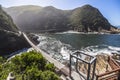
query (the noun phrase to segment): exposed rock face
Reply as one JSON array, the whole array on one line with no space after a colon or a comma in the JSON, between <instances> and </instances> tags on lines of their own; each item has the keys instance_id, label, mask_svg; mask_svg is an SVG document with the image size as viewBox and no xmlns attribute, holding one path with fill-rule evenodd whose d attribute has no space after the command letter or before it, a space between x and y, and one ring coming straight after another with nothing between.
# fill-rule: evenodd
<instances>
[{"instance_id":1,"label":"exposed rock face","mask_svg":"<svg viewBox=\"0 0 120 80\"><path fill-rule=\"evenodd\" d=\"M13 52L26 47L29 47L29 45L23 37L23 36L18 33L18 29L17 28L13 22L11 18L8 14L5 14L7 13L3 11L1 7L0 8L0 55L5 55L9 53Z\"/></svg>"},{"instance_id":2,"label":"exposed rock face","mask_svg":"<svg viewBox=\"0 0 120 80\"><path fill-rule=\"evenodd\" d=\"M96 58L97 56L96 67L96 71L95 72L97 75L102 74L106 72L113 70L112 69L108 61L108 56L110 55L104 55L106 54L102 55L97 55ZM79 65L79 70L85 74L87 74L88 66L87 64L79 62L81 63L77 64ZM91 70L93 69L92 67Z\"/></svg>"},{"instance_id":3,"label":"exposed rock face","mask_svg":"<svg viewBox=\"0 0 120 80\"><path fill-rule=\"evenodd\" d=\"M37 32L54 32L63 31L72 30L88 32L91 31L100 31L105 30L110 31L112 26L108 21L100 12L98 9L93 7L89 5L87 5L71 10L63 10L57 9L51 6L46 7L32 6L28 5L30 6L23 6L15 7L5 8L5 11L12 16L13 19L16 25L19 26L20 29L24 31ZM42 31L42 30L46 30L47 31Z\"/></svg>"},{"instance_id":4,"label":"exposed rock face","mask_svg":"<svg viewBox=\"0 0 120 80\"><path fill-rule=\"evenodd\" d=\"M108 55L97 55L96 58L97 56L97 60L96 64L97 62L96 67L96 74L102 74L108 71L111 71L112 69L108 61Z\"/></svg>"}]
</instances>

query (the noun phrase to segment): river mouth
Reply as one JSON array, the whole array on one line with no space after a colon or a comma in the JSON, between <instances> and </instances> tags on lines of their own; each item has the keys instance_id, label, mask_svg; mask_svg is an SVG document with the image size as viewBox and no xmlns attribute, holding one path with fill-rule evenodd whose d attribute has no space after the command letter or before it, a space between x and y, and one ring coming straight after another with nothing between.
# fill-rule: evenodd
<instances>
[{"instance_id":1,"label":"river mouth","mask_svg":"<svg viewBox=\"0 0 120 80\"><path fill-rule=\"evenodd\" d=\"M115 53L120 54L119 52L120 52L119 42L117 45L115 45L117 41L112 42L113 40L111 38L111 41L112 43L109 45L107 45L108 41L110 43L109 39L107 38L115 37L116 40L116 34L115 36L111 35L95 35L97 34L89 35L85 35L87 34L83 35L83 34L79 36L79 38L78 35L79 34L74 34L69 33L65 34L36 34L34 35L38 37L39 44L37 45L38 47L46 52L52 57L62 63L70 61L69 60L69 54L73 54L71 53L77 50L80 50L81 52L94 56L102 54L112 55L110 54ZM117 40L119 40L120 39L120 35L118 38L117 36ZM77 44L75 47L74 44ZM78 38L78 39L77 41L77 36ZM80 43L77 42L81 41L80 42ZM90 40L92 39L93 41ZM105 38L106 36L106 40ZM81 46L80 44L81 42ZM91 43L92 42L94 43Z\"/></svg>"}]
</instances>

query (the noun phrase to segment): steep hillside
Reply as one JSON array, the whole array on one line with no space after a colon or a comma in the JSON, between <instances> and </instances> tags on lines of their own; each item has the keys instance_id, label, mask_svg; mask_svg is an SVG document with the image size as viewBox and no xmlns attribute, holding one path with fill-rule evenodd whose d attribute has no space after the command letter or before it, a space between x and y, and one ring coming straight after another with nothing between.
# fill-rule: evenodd
<instances>
[{"instance_id":1,"label":"steep hillside","mask_svg":"<svg viewBox=\"0 0 120 80\"><path fill-rule=\"evenodd\" d=\"M28 5L30 6L24 6L14 7L6 8L5 11L12 16L13 19L17 26L19 26L20 29L24 31L37 32L42 32L50 31L54 32L61 31L73 30L85 32L94 31L111 30L111 27L113 27L108 21L100 12L98 9L93 7L89 5L87 5L71 10L63 10L57 9L54 7L50 6L46 7L32 6Z\"/></svg>"},{"instance_id":2,"label":"steep hillside","mask_svg":"<svg viewBox=\"0 0 120 80\"><path fill-rule=\"evenodd\" d=\"M72 11L72 15L70 16L70 20L72 24L74 29L80 31L87 31L85 32L92 31L97 31L106 30L110 30L112 26L110 24L106 18L102 15L98 9L93 7L89 5L84 5L86 6L83 6L79 8L77 8Z\"/></svg>"},{"instance_id":3,"label":"steep hillside","mask_svg":"<svg viewBox=\"0 0 120 80\"><path fill-rule=\"evenodd\" d=\"M29 6L23 6L19 7L19 6L7 8L3 8L6 12L7 10L8 15L9 13L10 15L15 22L16 22L17 18L18 20L19 15L23 14L24 12L29 11L35 13L36 13L41 9L43 8L39 6L27 5Z\"/></svg>"},{"instance_id":4,"label":"steep hillside","mask_svg":"<svg viewBox=\"0 0 120 80\"><path fill-rule=\"evenodd\" d=\"M12 31L17 32L18 29L17 28L13 22L13 21L9 15L7 14L5 14L7 13L3 11L1 5L0 8L0 29L2 29Z\"/></svg>"},{"instance_id":5,"label":"steep hillside","mask_svg":"<svg viewBox=\"0 0 120 80\"><path fill-rule=\"evenodd\" d=\"M25 40L22 35L18 34L18 30L16 26L14 24L10 16L6 14L7 13L3 11L1 7L0 8L0 55L5 55L9 53L11 53L20 49L27 47L29 47L29 45Z\"/></svg>"},{"instance_id":6,"label":"steep hillside","mask_svg":"<svg viewBox=\"0 0 120 80\"><path fill-rule=\"evenodd\" d=\"M66 14L67 13L59 9L57 9L51 6L45 7L39 7L39 9L37 5L37 7L35 6L23 6L21 7L12 7L4 10L9 14L11 15L13 19L17 26L19 26L19 27L22 31L26 30L24 31L33 31L38 32L36 31L40 32L39 31L41 32L43 30L52 31L56 30L55 31L59 30L60 31L67 30L68 26L67 28L68 20ZM18 12L18 14L15 13Z\"/></svg>"}]
</instances>

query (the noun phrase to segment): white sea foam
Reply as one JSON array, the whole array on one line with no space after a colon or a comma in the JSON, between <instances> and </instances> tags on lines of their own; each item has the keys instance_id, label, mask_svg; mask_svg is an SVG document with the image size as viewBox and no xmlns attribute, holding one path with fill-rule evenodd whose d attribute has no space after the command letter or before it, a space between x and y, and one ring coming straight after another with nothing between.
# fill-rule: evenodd
<instances>
[{"instance_id":1,"label":"white sea foam","mask_svg":"<svg viewBox=\"0 0 120 80\"><path fill-rule=\"evenodd\" d=\"M68 62L69 58L69 55L71 51L70 50L71 45L70 47L70 45L62 43L62 42L53 38L44 36L43 35L39 35L39 40L37 40L41 42L37 45L37 46L41 48L41 49L45 51L49 54L50 54L50 56L58 60L67 60Z\"/></svg>"},{"instance_id":2,"label":"white sea foam","mask_svg":"<svg viewBox=\"0 0 120 80\"><path fill-rule=\"evenodd\" d=\"M68 60L69 60L70 55L68 55L72 52L68 49L66 48L68 47L62 47L60 51L60 52L63 57L63 59Z\"/></svg>"},{"instance_id":3,"label":"white sea foam","mask_svg":"<svg viewBox=\"0 0 120 80\"><path fill-rule=\"evenodd\" d=\"M67 33L76 34L108 34L106 33L102 33L94 32L90 32L84 33L86 32L81 32L70 30L68 31L62 32L58 32L55 34L69 34Z\"/></svg>"},{"instance_id":4,"label":"white sea foam","mask_svg":"<svg viewBox=\"0 0 120 80\"><path fill-rule=\"evenodd\" d=\"M45 51L50 54L50 56L62 62L66 61L64 60L68 61L69 60L69 56L71 55L68 55L74 51L70 45L69 44L65 44L61 42L61 41L54 38L48 37L43 35L39 35L39 37L38 41L40 41L39 45L38 43L38 47L39 47ZM85 48L80 50L82 52L90 55L95 56L99 54L104 54L111 55L113 53L120 53L117 51L120 51L120 47L111 46L105 45L96 45L94 46L89 46ZM75 63L76 60L77 59L73 59Z\"/></svg>"},{"instance_id":5,"label":"white sea foam","mask_svg":"<svg viewBox=\"0 0 120 80\"><path fill-rule=\"evenodd\" d=\"M111 55L113 53L118 53L119 54L118 50L119 51L120 51L120 47L109 46L105 45L99 45L95 46L90 46L82 50L82 52L89 54L94 56L100 54L106 54Z\"/></svg>"},{"instance_id":6,"label":"white sea foam","mask_svg":"<svg viewBox=\"0 0 120 80\"><path fill-rule=\"evenodd\" d=\"M84 32L79 32L71 30L63 32L61 32L55 33L58 34L64 34L71 33L74 34L72 33L76 34L80 34Z\"/></svg>"},{"instance_id":7,"label":"white sea foam","mask_svg":"<svg viewBox=\"0 0 120 80\"><path fill-rule=\"evenodd\" d=\"M120 51L120 47L116 47L110 46L108 48L112 50Z\"/></svg>"},{"instance_id":8,"label":"white sea foam","mask_svg":"<svg viewBox=\"0 0 120 80\"><path fill-rule=\"evenodd\" d=\"M62 32L65 33L73 33L80 34L81 32L74 31L70 30L71 31Z\"/></svg>"}]
</instances>

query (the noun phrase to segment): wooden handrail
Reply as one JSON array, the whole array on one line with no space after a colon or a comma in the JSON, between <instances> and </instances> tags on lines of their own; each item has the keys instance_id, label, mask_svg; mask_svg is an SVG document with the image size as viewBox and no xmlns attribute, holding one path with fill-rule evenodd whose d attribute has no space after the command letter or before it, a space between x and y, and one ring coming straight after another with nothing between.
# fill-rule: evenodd
<instances>
[{"instance_id":1,"label":"wooden handrail","mask_svg":"<svg viewBox=\"0 0 120 80\"><path fill-rule=\"evenodd\" d=\"M98 80L115 80L119 77L118 76L117 74L113 74L111 75L107 75L99 78Z\"/></svg>"},{"instance_id":2,"label":"wooden handrail","mask_svg":"<svg viewBox=\"0 0 120 80\"><path fill-rule=\"evenodd\" d=\"M117 65L117 62L111 57L110 57L114 64L118 67L120 67L118 63Z\"/></svg>"},{"instance_id":3,"label":"wooden handrail","mask_svg":"<svg viewBox=\"0 0 120 80\"><path fill-rule=\"evenodd\" d=\"M115 72L120 71L120 68L118 68L116 69L111 71L101 74L97 75L97 77L101 77L107 75Z\"/></svg>"},{"instance_id":4,"label":"wooden handrail","mask_svg":"<svg viewBox=\"0 0 120 80\"><path fill-rule=\"evenodd\" d=\"M108 61L110 65L113 70L102 74L96 75L97 79L98 80L100 78L104 79L102 78L103 76L105 80L106 79L109 78L110 76L110 78L114 75L115 76L116 75L117 77L119 73L120 75L120 66L116 63L118 62L115 62L113 58L109 56L108 59ZM114 72L115 74L113 74ZM111 73L111 77L110 75ZM105 77L106 75L107 77ZM108 77L108 76L109 76L109 77Z\"/></svg>"},{"instance_id":5,"label":"wooden handrail","mask_svg":"<svg viewBox=\"0 0 120 80\"><path fill-rule=\"evenodd\" d=\"M110 65L113 70L117 68L120 68L119 64L111 57L109 55L108 59L109 57L108 61Z\"/></svg>"}]
</instances>

